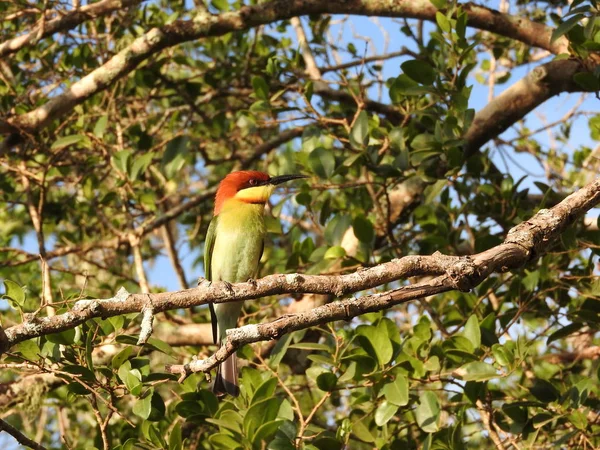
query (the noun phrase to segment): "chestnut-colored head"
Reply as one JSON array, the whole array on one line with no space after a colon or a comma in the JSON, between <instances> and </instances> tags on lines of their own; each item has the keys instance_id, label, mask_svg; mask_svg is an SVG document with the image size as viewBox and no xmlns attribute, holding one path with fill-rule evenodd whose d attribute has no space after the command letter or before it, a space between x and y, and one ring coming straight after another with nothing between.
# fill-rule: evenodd
<instances>
[{"instance_id":1,"label":"chestnut-colored head","mask_svg":"<svg viewBox=\"0 0 600 450\"><path fill-rule=\"evenodd\" d=\"M287 181L307 177L302 175L287 175L271 177L266 173L257 171L237 171L229 174L222 180L217 191L215 201L214 215L218 215L226 201L232 199L240 202L252 204L265 204L277 185Z\"/></svg>"}]
</instances>

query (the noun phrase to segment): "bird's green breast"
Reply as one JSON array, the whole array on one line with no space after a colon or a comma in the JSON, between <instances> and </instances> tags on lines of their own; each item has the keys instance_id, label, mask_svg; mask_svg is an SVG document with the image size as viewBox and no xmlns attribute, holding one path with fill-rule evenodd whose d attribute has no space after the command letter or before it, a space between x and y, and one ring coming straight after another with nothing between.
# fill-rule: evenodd
<instances>
[{"instance_id":1,"label":"bird's green breast","mask_svg":"<svg viewBox=\"0 0 600 450\"><path fill-rule=\"evenodd\" d=\"M223 208L219 215L214 246L211 261L211 280L216 281L241 282L256 277L260 258L262 253L266 231L263 215L264 208L263 204L248 204L236 201L237 204Z\"/></svg>"}]
</instances>

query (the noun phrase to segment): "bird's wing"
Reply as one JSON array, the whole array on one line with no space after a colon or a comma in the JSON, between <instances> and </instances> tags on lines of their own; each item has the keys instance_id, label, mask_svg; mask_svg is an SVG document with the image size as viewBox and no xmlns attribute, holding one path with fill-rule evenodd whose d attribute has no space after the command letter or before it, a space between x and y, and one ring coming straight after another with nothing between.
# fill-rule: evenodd
<instances>
[{"instance_id":1,"label":"bird's wing","mask_svg":"<svg viewBox=\"0 0 600 450\"><path fill-rule=\"evenodd\" d=\"M209 225L205 242L204 260L205 274L205 279L211 282L212 278L211 268L212 256L216 238L218 219L218 215L213 217ZM213 342L217 343L218 338L217 333L217 321L213 303L209 303L209 307L211 315Z\"/></svg>"},{"instance_id":2,"label":"bird's wing","mask_svg":"<svg viewBox=\"0 0 600 450\"><path fill-rule=\"evenodd\" d=\"M261 260L264 253L265 244L265 240L264 235L262 239L262 244L261 249L258 260L259 264ZM258 271L258 268L257 269Z\"/></svg>"}]
</instances>

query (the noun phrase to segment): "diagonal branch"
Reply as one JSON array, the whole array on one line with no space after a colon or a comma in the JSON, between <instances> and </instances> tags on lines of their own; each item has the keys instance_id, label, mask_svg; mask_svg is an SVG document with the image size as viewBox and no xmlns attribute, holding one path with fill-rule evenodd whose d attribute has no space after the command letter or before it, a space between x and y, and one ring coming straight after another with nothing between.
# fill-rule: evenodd
<instances>
[{"instance_id":1,"label":"diagonal branch","mask_svg":"<svg viewBox=\"0 0 600 450\"><path fill-rule=\"evenodd\" d=\"M442 274L460 257L436 254L429 256L409 256L350 274L333 276L317 275L283 274L267 276L255 282L238 283L234 284L203 282L196 288L178 291L152 294L131 294L122 288L115 297L108 299L79 300L71 311L56 316L39 318L5 329L6 339L3 351L21 341L70 329L90 319L98 317L104 318L141 311L150 301L155 314L164 311L208 304L252 299L288 293L303 293L330 294L339 296L371 288L406 277Z\"/></svg>"},{"instance_id":2,"label":"diagonal branch","mask_svg":"<svg viewBox=\"0 0 600 450\"><path fill-rule=\"evenodd\" d=\"M245 344L261 341L275 339L287 333L339 320L348 320L362 314L383 310L402 303L453 290L469 291L495 272L505 272L510 269L515 269L542 255L567 226L600 202L600 180L599 178L551 209L542 209L530 219L511 229L503 243L486 251L470 257L456 259L444 274L428 281L404 286L387 292L339 301L315 308L307 312L284 316L267 323L247 325L227 331L227 340L210 358L203 360L196 360L184 365L167 366L167 372L182 374L180 381L192 372L207 372L218 365Z\"/></svg>"},{"instance_id":3,"label":"diagonal branch","mask_svg":"<svg viewBox=\"0 0 600 450\"><path fill-rule=\"evenodd\" d=\"M399 303L455 289L469 290L493 273L517 268L544 253L566 227L600 202L600 180L599 178L550 209L540 210L535 216L512 229L503 244L470 257L447 256L436 253L430 256L408 256L369 268L343 275L325 276L290 274L271 275L254 282L230 284L204 282L194 289L154 294L130 294L122 288L114 298L103 300L95 299L78 301L70 312L50 317L39 318L5 329L6 339L0 351L4 352L14 344L29 339L70 329L92 318L113 316L141 311L150 303L155 314L163 311L207 304L251 299L286 293L313 293L340 296L379 286L407 277L427 275L438 275L433 280L383 293L335 302L304 313L281 318L270 324L250 325L233 332L231 341L206 362L173 370L208 370L244 343L270 339L291 330L310 327L316 324L353 317L369 311L381 310ZM235 341L236 333L242 333Z\"/></svg>"},{"instance_id":4,"label":"diagonal branch","mask_svg":"<svg viewBox=\"0 0 600 450\"><path fill-rule=\"evenodd\" d=\"M464 137L466 143L464 151L466 157L473 155L485 143L499 135L538 106L549 99L563 92L571 92L583 90L573 80L573 76L576 72L584 70L582 62L578 60L570 59L564 60L552 61L537 67L527 75L495 98L476 114L473 122Z\"/></svg>"}]
</instances>

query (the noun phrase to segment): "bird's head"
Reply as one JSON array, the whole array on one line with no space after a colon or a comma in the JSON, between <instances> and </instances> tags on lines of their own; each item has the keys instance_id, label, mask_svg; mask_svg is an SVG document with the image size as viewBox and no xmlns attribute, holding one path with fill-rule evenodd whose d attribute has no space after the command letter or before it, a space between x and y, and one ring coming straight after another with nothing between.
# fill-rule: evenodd
<instances>
[{"instance_id":1,"label":"bird's head","mask_svg":"<svg viewBox=\"0 0 600 450\"><path fill-rule=\"evenodd\" d=\"M229 174L222 180L216 193L214 214L217 215L228 200L232 200L250 204L265 204L277 185L293 180L307 177L303 175L285 175L270 177L267 173L256 171L237 171Z\"/></svg>"}]
</instances>

